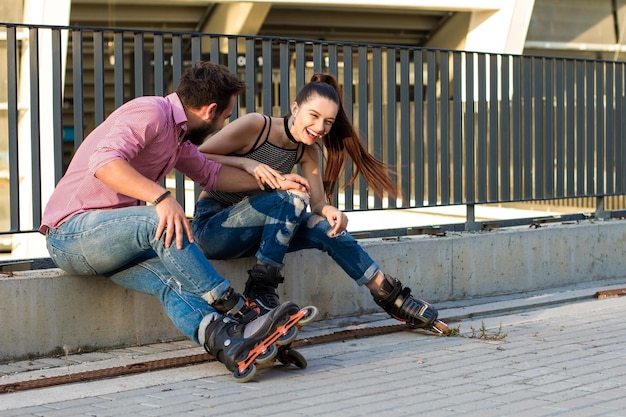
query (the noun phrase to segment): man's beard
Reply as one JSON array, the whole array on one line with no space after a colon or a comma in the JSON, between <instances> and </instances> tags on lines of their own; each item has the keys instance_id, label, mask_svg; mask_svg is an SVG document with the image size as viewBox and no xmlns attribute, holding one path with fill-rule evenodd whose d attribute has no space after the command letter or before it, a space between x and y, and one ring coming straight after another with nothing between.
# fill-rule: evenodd
<instances>
[{"instance_id":1,"label":"man's beard","mask_svg":"<svg viewBox=\"0 0 626 417\"><path fill-rule=\"evenodd\" d=\"M192 129L188 129L184 138L189 141L194 145L199 146L205 141L208 136L216 130L213 123L203 121L201 125Z\"/></svg>"}]
</instances>

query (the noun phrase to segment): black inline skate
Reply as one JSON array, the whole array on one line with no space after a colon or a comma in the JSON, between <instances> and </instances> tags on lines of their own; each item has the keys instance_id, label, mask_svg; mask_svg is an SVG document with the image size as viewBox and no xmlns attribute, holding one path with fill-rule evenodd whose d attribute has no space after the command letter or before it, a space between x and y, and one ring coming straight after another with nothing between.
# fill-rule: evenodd
<instances>
[{"instance_id":1,"label":"black inline skate","mask_svg":"<svg viewBox=\"0 0 626 417\"><path fill-rule=\"evenodd\" d=\"M237 382L247 382L253 378L256 373L256 365L268 364L274 362L278 354L279 347L291 344L297 335L299 327L303 325L303 318L315 317L317 310L300 309L294 302L286 302L271 310L267 313L247 323L242 323L227 315L210 323L205 330L205 350L226 366L228 370L233 371L233 376Z\"/></svg>"},{"instance_id":2,"label":"black inline skate","mask_svg":"<svg viewBox=\"0 0 626 417\"><path fill-rule=\"evenodd\" d=\"M261 315L281 304L276 290L279 284L284 283L284 278L281 274L279 268L273 265L255 264L252 269L248 271L249 276L245 286L244 293L251 305L257 305ZM277 360L286 365L291 364L303 369L308 365L306 359L296 350L291 347L291 343L283 343L278 350ZM301 310L304 311L297 325L298 329L314 321L318 313L318 309L312 306L308 306Z\"/></svg>"},{"instance_id":3,"label":"black inline skate","mask_svg":"<svg viewBox=\"0 0 626 417\"><path fill-rule=\"evenodd\" d=\"M416 327L423 328L438 334L448 334L450 331L447 325L438 319L438 312L433 306L425 301L416 298L411 295L411 289L407 287L403 287L400 281L386 274L380 289L376 292L371 293L376 303L381 307L391 316L400 321L408 323Z\"/></svg>"}]
</instances>

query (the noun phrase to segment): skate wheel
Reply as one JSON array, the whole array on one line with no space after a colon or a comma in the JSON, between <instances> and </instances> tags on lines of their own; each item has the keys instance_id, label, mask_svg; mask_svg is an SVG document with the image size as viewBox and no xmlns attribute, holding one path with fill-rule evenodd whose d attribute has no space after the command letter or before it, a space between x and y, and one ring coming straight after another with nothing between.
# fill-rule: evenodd
<instances>
[{"instance_id":1,"label":"skate wheel","mask_svg":"<svg viewBox=\"0 0 626 417\"><path fill-rule=\"evenodd\" d=\"M309 325L311 323L317 318L319 311L315 306L308 306L304 308L307 311L307 315L301 319L298 323L298 326L302 327L303 326Z\"/></svg>"},{"instance_id":2,"label":"skate wheel","mask_svg":"<svg viewBox=\"0 0 626 417\"><path fill-rule=\"evenodd\" d=\"M237 367L233 373L233 376L236 382L240 383L244 383L248 382L253 378L256 373L256 366L252 363L247 369L242 372L239 371L239 367L238 369Z\"/></svg>"},{"instance_id":3,"label":"skate wheel","mask_svg":"<svg viewBox=\"0 0 626 417\"><path fill-rule=\"evenodd\" d=\"M298 332L298 328L294 326L290 328L275 342L279 345L286 345L291 343L296 339Z\"/></svg>"},{"instance_id":4,"label":"skate wheel","mask_svg":"<svg viewBox=\"0 0 626 417\"><path fill-rule=\"evenodd\" d=\"M278 349L276 345L270 345L266 350L265 352L264 352L255 359L256 364L261 364L270 363L274 361L278 353Z\"/></svg>"},{"instance_id":5,"label":"skate wheel","mask_svg":"<svg viewBox=\"0 0 626 417\"><path fill-rule=\"evenodd\" d=\"M282 364L287 365L292 364L296 366L301 369L306 368L308 364L307 361L302 354L295 350L287 348L279 353L278 359Z\"/></svg>"},{"instance_id":6,"label":"skate wheel","mask_svg":"<svg viewBox=\"0 0 626 417\"><path fill-rule=\"evenodd\" d=\"M437 319L433 325L433 330L438 333L445 335L449 334L450 330L446 323L443 322Z\"/></svg>"}]
</instances>

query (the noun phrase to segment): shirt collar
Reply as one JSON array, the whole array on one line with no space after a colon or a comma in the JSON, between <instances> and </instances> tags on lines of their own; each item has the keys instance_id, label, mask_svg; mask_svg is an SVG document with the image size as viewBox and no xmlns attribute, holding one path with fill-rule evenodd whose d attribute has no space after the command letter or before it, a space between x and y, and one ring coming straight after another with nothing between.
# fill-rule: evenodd
<instances>
[{"instance_id":1,"label":"shirt collar","mask_svg":"<svg viewBox=\"0 0 626 417\"><path fill-rule=\"evenodd\" d=\"M182 103L179 97L176 93L172 93L165 97L171 103L174 122L179 129L179 142L183 141L186 133L188 120Z\"/></svg>"}]
</instances>

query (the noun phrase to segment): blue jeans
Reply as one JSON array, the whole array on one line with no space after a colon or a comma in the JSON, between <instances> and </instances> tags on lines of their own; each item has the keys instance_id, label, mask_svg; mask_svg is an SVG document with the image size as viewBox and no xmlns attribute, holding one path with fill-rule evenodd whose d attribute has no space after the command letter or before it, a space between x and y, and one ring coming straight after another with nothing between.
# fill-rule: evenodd
<instances>
[{"instance_id":1,"label":"blue jeans","mask_svg":"<svg viewBox=\"0 0 626 417\"><path fill-rule=\"evenodd\" d=\"M220 299L230 286L229 282L218 274L197 246L185 239L183 248L179 250L173 244L169 249L164 246L164 238L159 240L154 239L159 218L153 206L138 206L107 210L96 210L74 215L60 226L47 232L47 247L52 259L58 267L68 272L83 275L102 275L110 277L113 281L129 289L156 296L162 304L167 315L184 334L197 342L203 338L197 334L201 321L220 316L210 304Z\"/></svg>"},{"instance_id":2,"label":"blue jeans","mask_svg":"<svg viewBox=\"0 0 626 417\"><path fill-rule=\"evenodd\" d=\"M209 259L233 259L253 255L263 263L283 267L284 255L288 252L292 252L304 249L318 249L325 252L359 285L367 284L381 268L347 231L331 238L327 234L332 228L325 218L300 209L302 197L297 193L285 191L275 191L256 195L231 206L225 206L212 199L199 200L196 204L193 223L194 240ZM285 230L295 230L289 242L285 242ZM292 223L297 223L296 227L292 227Z\"/></svg>"}]
</instances>

